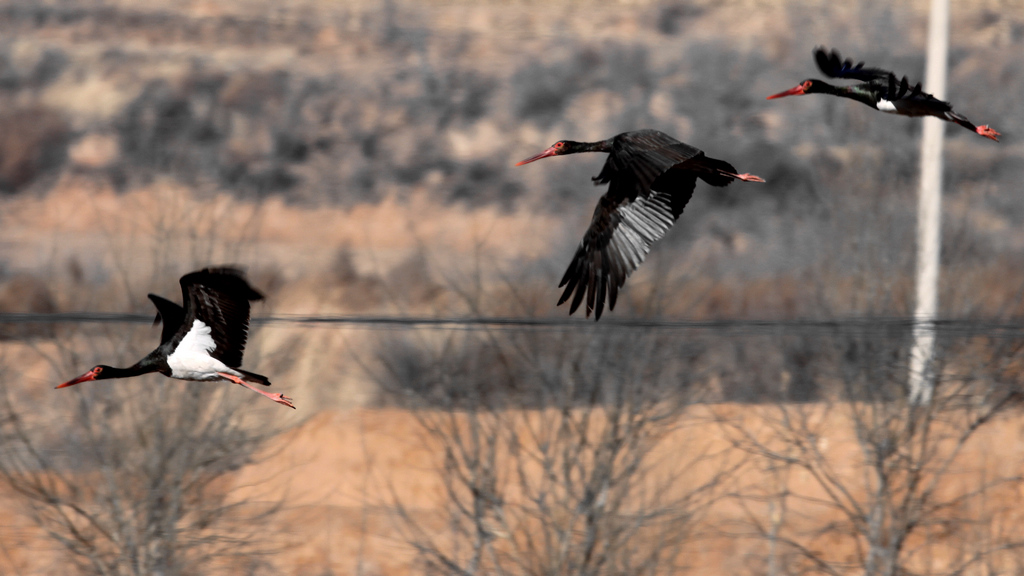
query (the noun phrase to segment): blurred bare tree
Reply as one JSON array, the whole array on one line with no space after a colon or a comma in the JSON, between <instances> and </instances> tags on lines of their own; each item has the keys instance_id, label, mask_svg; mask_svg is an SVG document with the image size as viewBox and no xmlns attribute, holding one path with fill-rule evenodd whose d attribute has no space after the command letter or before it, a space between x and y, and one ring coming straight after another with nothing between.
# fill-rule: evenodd
<instances>
[{"instance_id":1,"label":"blurred bare tree","mask_svg":"<svg viewBox=\"0 0 1024 576\"><path fill-rule=\"evenodd\" d=\"M229 475L252 461L280 429L255 420L227 386L157 381L157 377L105 386L83 387L45 407L29 400L8 369L0 374L0 482L16 495L27 516L67 553L67 557L81 574L112 575L168 575L205 573L214 565L260 565L259 554L272 551L276 544L266 541L257 528L281 506L274 496L258 502L235 497Z\"/></svg>"},{"instance_id":2,"label":"blurred bare tree","mask_svg":"<svg viewBox=\"0 0 1024 576\"><path fill-rule=\"evenodd\" d=\"M1016 491L1022 479L1015 467L986 470L987 462L978 460L978 444L988 441L983 433L987 424L1020 395L1017 389L991 377L1002 369L978 362L982 355L962 344L965 338L944 339L942 379L931 406L910 404L905 387L907 328L888 334L877 328L835 334L816 339L817 374L824 392L818 402L765 404L741 415L720 413L723 429L735 447L751 456L758 481L739 487L736 496L746 512L737 534L768 539L770 555L756 571L777 574L825 573L835 575L853 573L892 576L899 574L960 574L983 566L997 569L1024 544L1016 531L992 531L1020 502ZM987 342L998 351L988 358L1009 359L1018 341ZM843 546L829 546L836 542L853 542L855 547Z\"/></svg>"},{"instance_id":3,"label":"blurred bare tree","mask_svg":"<svg viewBox=\"0 0 1024 576\"><path fill-rule=\"evenodd\" d=\"M394 497L401 532L418 553L423 570L432 574L661 574L678 570L683 550L694 541L697 523L718 497L724 479L741 464L729 455L678 443L688 430L707 423L693 405L707 398L697 360L705 351L700 344L681 343L678 334L632 329L611 329L584 323L566 329L488 329L439 333L409 332L381 339L376 364L367 366L389 401L408 407L424 431L424 444L438 456L436 472L443 487L442 517L424 517ZM475 313L485 312L480 283L463 277L453 289ZM531 308L533 300L507 280L513 308Z\"/></svg>"},{"instance_id":4,"label":"blurred bare tree","mask_svg":"<svg viewBox=\"0 0 1024 576\"><path fill-rule=\"evenodd\" d=\"M16 361L4 361L10 350L30 350L34 364L46 364L56 380L78 372L102 359L129 366L158 343L158 331L150 327L104 324L96 325L58 325L43 338L28 336L15 346L0 350L0 485L14 493L27 516L67 553L66 557L83 575L178 575L210 572L211 567L243 566L251 572L268 565L262 558L283 545L278 541L267 541L258 528L283 505L279 495L256 496L259 487L247 487L244 498L233 489L231 473L255 461L285 425L266 422L265 410L227 384L172 381L158 374L116 382L86 384L56 393L47 385L44 399L37 388L28 385ZM179 273L243 253L248 235L237 238L221 234L216 219L226 217L222 209L196 217L181 217L196 208L186 200L177 199L172 188L162 192L162 210L151 214L127 201L120 208L142 223L120 238L108 229L109 257L113 270L105 285L71 288L66 299L72 307L87 310L121 301L153 311L144 297L146 286L177 301L178 295L152 286L174 286ZM260 210L240 215L252 234L258 234ZM259 364L260 347L249 345L249 360ZM278 364L289 364L289 358L278 358Z\"/></svg>"}]
</instances>

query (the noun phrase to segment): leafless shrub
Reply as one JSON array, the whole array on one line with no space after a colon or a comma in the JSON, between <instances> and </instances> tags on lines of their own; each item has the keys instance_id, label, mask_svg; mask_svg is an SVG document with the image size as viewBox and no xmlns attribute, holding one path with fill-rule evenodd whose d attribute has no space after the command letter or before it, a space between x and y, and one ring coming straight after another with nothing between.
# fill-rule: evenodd
<instances>
[{"instance_id":1,"label":"leafless shrub","mask_svg":"<svg viewBox=\"0 0 1024 576\"><path fill-rule=\"evenodd\" d=\"M80 573L109 575L146 574L194 574L208 571L211 567L245 563L275 548L258 533L258 526L278 509L281 502L273 496L260 503L234 497L229 475L252 461L280 429L259 421L228 387L201 383L178 383L155 377L78 389L40 403L19 383L18 373L5 363L0 378L0 485L15 495L24 513L50 537ZM70 354L56 364L65 372L80 370L80 355Z\"/></svg>"},{"instance_id":2,"label":"leafless shrub","mask_svg":"<svg viewBox=\"0 0 1024 576\"><path fill-rule=\"evenodd\" d=\"M756 418L721 417L722 428L736 448L751 455L759 477L767 475L772 482L757 481L738 490L736 497L748 514L734 534L764 538L770 543L771 573L806 573L891 575L915 573L960 574L984 564L1000 567L1023 542L1016 534L979 532L979 526L997 526L1015 503L998 501L1013 493L1022 478L1014 473L992 472L986 462L978 462L978 444L985 441L985 427L1020 394L1015 389L1002 386L970 363L979 356L957 354L947 345L942 356L942 380L930 405L909 403L905 385L906 328L889 335L876 328L817 338L816 377L824 391L819 402L766 404L755 410Z\"/></svg>"},{"instance_id":3,"label":"leafless shrub","mask_svg":"<svg viewBox=\"0 0 1024 576\"><path fill-rule=\"evenodd\" d=\"M260 533L260 528L281 506L281 495L258 495L258 487L246 487L246 497L235 490L231 476L239 468L252 463L284 426L266 422L265 407L252 407L250 397L225 384L172 381L157 374L128 380L89 383L56 392L51 386L101 361L127 366L155 347L159 331L151 326L59 325L45 338L35 334L4 346L0 354L0 489L15 496L16 505L63 551L62 557L82 574L112 575L195 574L225 568L256 570L265 555L284 545ZM72 310L96 310L99 298L106 304L151 307L144 296L148 289L174 299L180 273L246 251L247 238L224 238L216 224L222 213L198 210L171 187L159 190L165 200L155 212L124 202L118 208L141 226L110 236L109 261L102 284L85 278L81 266L71 265L67 273L71 288L57 293ZM42 387L30 385L17 362L4 357L10 351L19 351L30 367L47 366L49 382ZM250 340L248 360L259 365L260 349ZM259 231L259 215L257 210L246 222L254 235ZM130 243L126 250L116 248L119 238ZM272 270L261 273L271 286ZM287 366L290 358L275 358Z\"/></svg>"},{"instance_id":4,"label":"leafless shrub","mask_svg":"<svg viewBox=\"0 0 1024 576\"><path fill-rule=\"evenodd\" d=\"M426 517L396 500L401 533L418 552L423 571L433 574L662 574L677 569L682 550L695 538L693 528L715 498L722 480L737 465L731 459L668 443L700 422L687 410L704 396L694 364L700 348L681 344L676 338L634 330L617 331L581 326L579 330L488 330L383 338L373 375L392 398L411 408L423 430L425 447L439 454L436 471L444 487L442 517Z\"/></svg>"},{"instance_id":5,"label":"leafless shrub","mask_svg":"<svg viewBox=\"0 0 1024 576\"><path fill-rule=\"evenodd\" d=\"M56 110L40 106L29 106L6 111L0 115L0 193L12 193L21 190L43 174L63 164L66 158L67 146L70 136L70 126L60 113Z\"/></svg>"},{"instance_id":6,"label":"leafless shrub","mask_svg":"<svg viewBox=\"0 0 1024 576\"><path fill-rule=\"evenodd\" d=\"M46 283L37 277L30 275L22 274L0 283L0 312L29 313L48 313L55 312L57 308L54 297ZM0 340L29 337L48 336L53 334L52 326L27 324L23 325L11 324L9 325L0 325Z\"/></svg>"}]
</instances>

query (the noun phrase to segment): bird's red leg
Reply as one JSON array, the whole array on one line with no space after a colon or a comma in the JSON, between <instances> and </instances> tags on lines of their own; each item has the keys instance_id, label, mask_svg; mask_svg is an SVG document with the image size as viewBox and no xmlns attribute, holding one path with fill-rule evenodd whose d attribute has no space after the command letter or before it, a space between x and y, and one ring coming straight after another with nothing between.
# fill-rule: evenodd
<instances>
[{"instance_id":1,"label":"bird's red leg","mask_svg":"<svg viewBox=\"0 0 1024 576\"><path fill-rule=\"evenodd\" d=\"M744 181L753 182L758 182L762 183L766 182L764 179L758 176L747 173L739 174L735 174L723 171L719 171L724 175Z\"/></svg>"},{"instance_id":2,"label":"bird's red leg","mask_svg":"<svg viewBox=\"0 0 1024 576\"><path fill-rule=\"evenodd\" d=\"M764 179L758 176L747 173L739 174L738 173L737 178L743 181L754 182L758 182L762 183L766 182Z\"/></svg>"},{"instance_id":3,"label":"bird's red leg","mask_svg":"<svg viewBox=\"0 0 1024 576\"><path fill-rule=\"evenodd\" d=\"M224 378L258 393L278 403L296 409L291 399L287 397L282 393L271 394L255 388L236 376L221 372L216 373Z\"/></svg>"},{"instance_id":4,"label":"bird's red leg","mask_svg":"<svg viewBox=\"0 0 1024 576\"><path fill-rule=\"evenodd\" d=\"M998 138L1001 134L988 126L989 125L983 125L976 128L976 132L980 135L998 142Z\"/></svg>"}]
</instances>

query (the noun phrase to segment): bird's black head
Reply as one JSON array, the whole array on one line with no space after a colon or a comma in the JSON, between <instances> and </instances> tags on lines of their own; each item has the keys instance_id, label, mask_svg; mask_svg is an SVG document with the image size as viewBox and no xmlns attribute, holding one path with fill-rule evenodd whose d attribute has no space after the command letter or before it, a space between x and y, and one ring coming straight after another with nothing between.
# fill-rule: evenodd
<instances>
[{"instance_id":1,"label":"bird's black head","mask_svg":"<svg viewBox=\"0 0 1024 576\"><path fill-rule=\"evenodd\" d=\"M829 92L830 85L820 80L812 79L807 79L792 89L775 94L767 97L767 99L773 99L795 95L803 95L817 93L825 93Z\"/></svg>"},{"instance_id":2,"label":"bird's black head","mask_svg":"<svg viewBox=\"0 0 1024 576\"><path fill-rule=\"evenodd\" d=\"M517 163L516 166L520 166L544 158L552 156L570 154L578 152L585 151L585 144L583 143L567 140L561 140L542 152L538 154Z\"/></svg>"},{"instance_id":3,"label":"bird's black head","mask_svg":"<svg viewBox=\"0 0 1024 576\"><path fill-rule=\"evenodd\" d=\"M116 377L114 373L116 371L112 367L104 365L97 365L83 375L57 386L57 388L62 388L72 386L79 383L87 381L99 380Z\"/></svg>"}]
</instances>

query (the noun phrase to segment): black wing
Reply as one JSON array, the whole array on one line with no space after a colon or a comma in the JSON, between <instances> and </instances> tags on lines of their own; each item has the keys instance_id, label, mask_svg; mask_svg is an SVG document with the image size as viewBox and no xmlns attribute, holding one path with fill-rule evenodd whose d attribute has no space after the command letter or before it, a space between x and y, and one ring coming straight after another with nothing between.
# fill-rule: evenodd
<instances>
[{"instance_id":1,"label":"black wing","mask_svg":"<svg viewBox=\"0 0 1024 576\"><path fill-rule=\"evenodd\" d=\"M842 60L838 52L834 50L827 52L824 47L817 47L814 52L816 62L820 70L829 77L865 81L883 79L892 73L888 71L876 68L864 68L864 62L854 64L851 59Z\"/></svg>"},{"instance_id":2,"label":"black wing","mask_svg":"<svg viewBox=\"0 0 1024 576\"><path fill-rule=\"evenodd\" d=\"M882 96L887 100L893 102L902 99L906 96L909 89L909 82L906 75L899 81L895 74L889 74L887 80ZM920 84L917 84L911 97L921 93Z\"/></svg>"},{"instance_id":3,"label":"black wing","mask_svg":"<svg viewBox=\"0 0 1024 576\"><path fill-rule=\"evenodd\" d=\"M153 294L148 294L148 297L153 303L157 309L157 314L154 320L154 325L162 322L161 345L171 340L181 327L183 323L185 315L184 309L179 305L160 296Z\"/></svg>"},{"instance_id":4,"label":"black wing","mask_svg":"<svg viewBox=\"0 0 1024 576\"><path fill-rule=\"evenodd\" d=\"M892 103L900 114L908 116L922 116L933 115L953 121L957 121L952 117L957 115L953 114L951 105L947 102L937 99L932 95L923 91L920 82L911 88L906 77L898 81L894 74L890 74L886 83L872 83L879 86L878 91L880 97Z\"/></svg>"},{"instance_id":5,"label":"black wing","mask_svg":"<svg viewBox=\"0 0 1024 576\"><path fill-rule=\"evenodd\" d=\"M618 291L630 274L638 268L654 243L663 237L682 213L693 192L698 172L690 167L701 163L705 157L701 151L653 129L619 135L614 139L612 152L594 183L610 183L609 191L599 200L589 227L559 285L565 289L557 304L562 304L573 296L569 314L574 314L586 296L586 316L595 313L595 319L600 319L606 298L610 309L614 309Z\"/></svg>"},{"instance_id":6,"label":"black wing","mask_svg":"<svg viewBox=\"0 0 1024 576\"><path fill-rule=\"evenodd\" d=\"M703 155L702 151L679 141L657 130L641 130L620 134L614 138L611 152L601 172L593 179L596 184L611 183L609 192L615 199L633 201L639 196L648 194L655 180L674 166L696 157Z\"/></svg>"},{"instance_id":7,"label":"black wing","mask_svg":"<svg viewBox=\"0 0 1024 576\"><path fill-rule=\"evenodd\" d=\"M185 330L191 329L194 320L198 319L211 328L211 336L217 346L210 355L235 369L241 365L247 337L251 301L261 300L263 296L249 285L241 271L233 268L209 268L185 275L180 279L185 305Z\"/></svg>"},{"instance_id":8,"label":"black wing","mask_svg":"<svg viewBox=\"0 0 1024 576\"><path fill-rule=\"evenodd\" d=\"M888 90L887 99L891 101L904 100L922 104L933 110L940 111L947 111L952 109L949 103L938 99L932 95L922 91L922 87L920 82L911 89L907 78L903 76L902 80L897 82L894 75L890 75Z\"/></svg>"}]
</instances>

